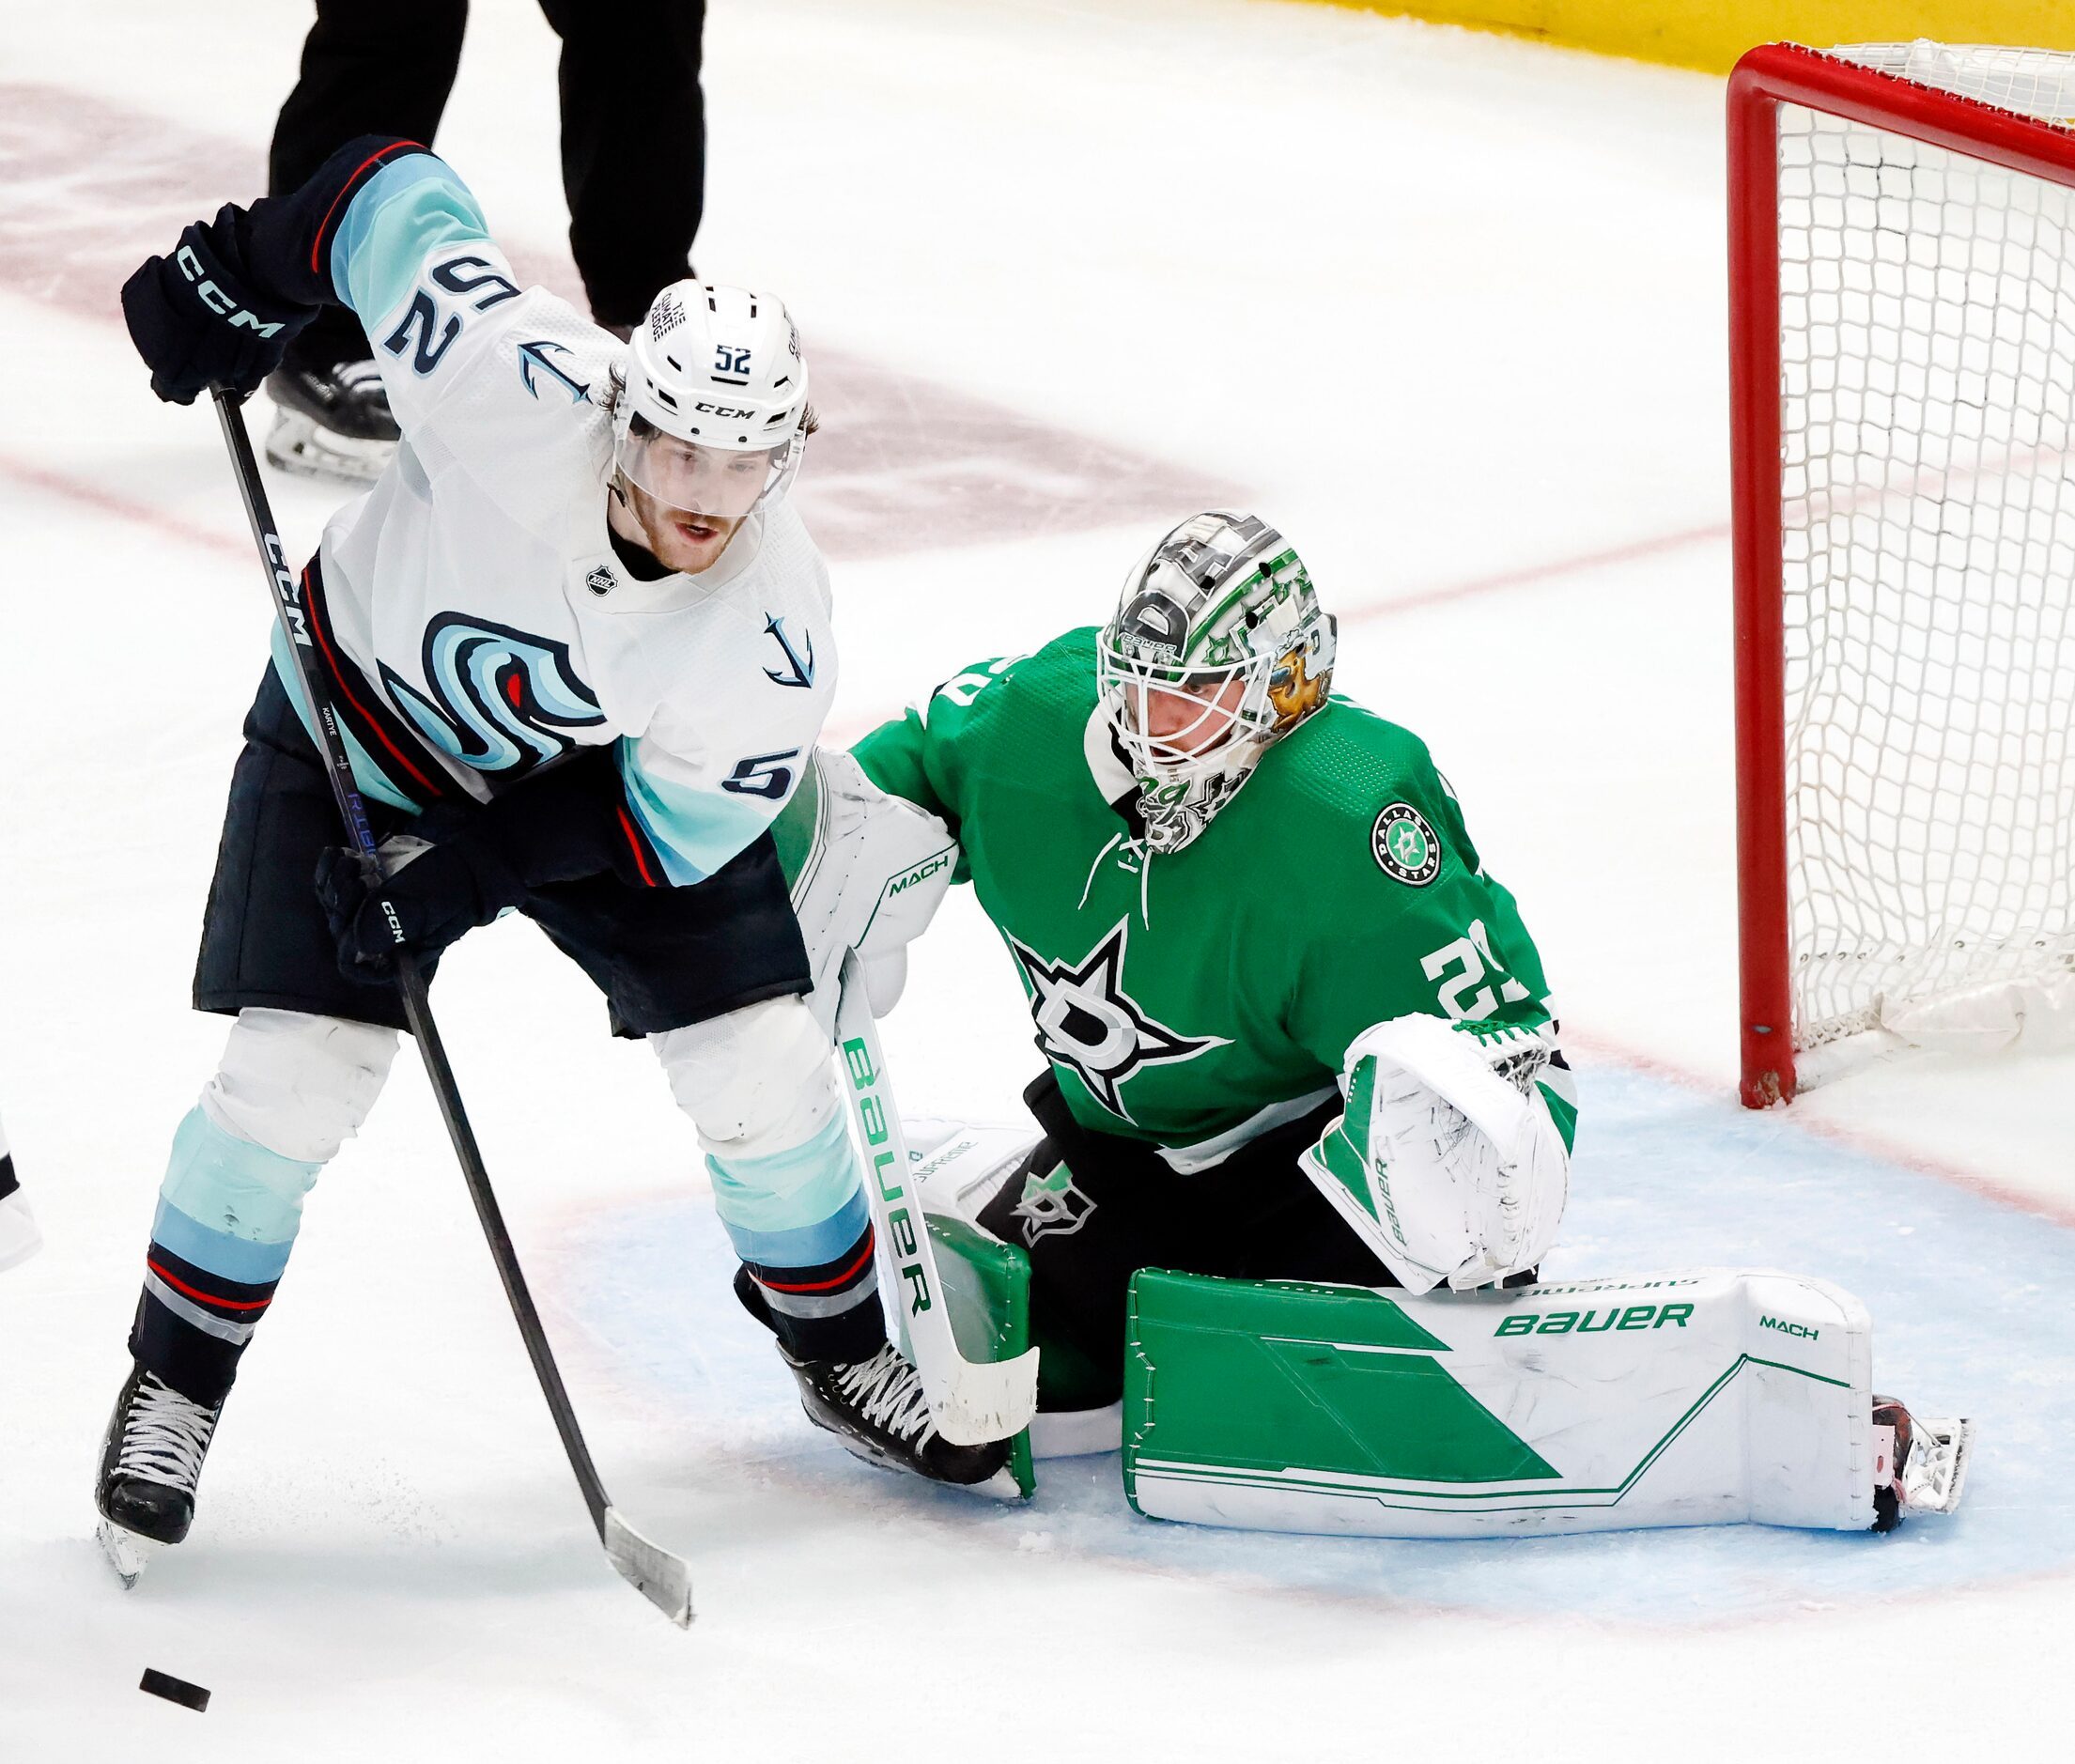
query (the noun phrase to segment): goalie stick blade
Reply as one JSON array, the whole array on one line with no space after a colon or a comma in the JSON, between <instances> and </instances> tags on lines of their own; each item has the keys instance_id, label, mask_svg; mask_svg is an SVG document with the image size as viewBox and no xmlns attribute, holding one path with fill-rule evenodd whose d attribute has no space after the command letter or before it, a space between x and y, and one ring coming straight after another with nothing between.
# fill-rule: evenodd
<instances>
[{"instance_id":1,"label":"goalie stick blade","mask_svg":"<svg viewBox=\"0 0 2075 1764\"><path fill-rule=\"evenodd\" d=\"M679 1628L689 1628L692 1620L691 1588L689 1566L682 1558L659 1547L628 1526L610 1505L604 1512L600 1537L612 1563L618 1572Z\"/></svg>"},{"instance_id":2,"label":"goalie stick blade","mask_svg":"<svg viewBox=\"0 0 2075 1764\"><path fill-rule=\"evenodd\" d=\"M1039 1351L1033 1348L1007 1361L975 1363L962 1358L952 1345L949 1351L950 1365L923 1370L924 1391L938 1432L952 1445L971 1446L1012 1437L1029 1427L1036 1410Z\"/></svg>"}]
</instances>

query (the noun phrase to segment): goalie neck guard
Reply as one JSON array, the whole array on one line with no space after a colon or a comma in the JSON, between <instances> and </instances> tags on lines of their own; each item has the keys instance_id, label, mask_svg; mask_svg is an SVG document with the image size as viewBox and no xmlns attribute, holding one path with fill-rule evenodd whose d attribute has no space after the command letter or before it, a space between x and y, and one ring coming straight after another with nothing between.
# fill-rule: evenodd
<instances>
[{"instance_id":1,"label":"goalie neck guard","mask_svg":"<svg viewBox=\"0 0 2075 1764\"><path fill-rule=\"evenodd\" d=\"M1278 531L1254 515L1209 510L1177 525L1142 557L1126 579L1116 613L1098 638L1097 667L1102 707L1138 781L1138 805L1151 852L1176 852L1192 843L1249 776L1266 748L1326 704L1336 647L1336 621L1322 610L1302 562Z\"/></svg>"}]
</instances>

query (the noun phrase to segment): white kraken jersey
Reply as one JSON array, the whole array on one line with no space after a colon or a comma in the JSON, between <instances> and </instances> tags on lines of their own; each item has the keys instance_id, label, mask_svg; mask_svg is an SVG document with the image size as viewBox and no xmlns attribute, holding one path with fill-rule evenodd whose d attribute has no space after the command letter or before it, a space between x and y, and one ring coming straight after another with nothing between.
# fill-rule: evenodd
<instances>
[{"instance_id":1,"label":"white kraken jersey","mask_svg":"<svg viewBox=\"0 0 2075 1764\"><path fill-rule=\"evenodd\" d=\"M331 248L333 282L367 330L404 440L372 490L337 511L325 529L310 610L364 792L404 808L461 789L480 799L576 747L616 743L627 809L671 883L692 884L716 871L767 827L794 788L828 708L837 674L827 568L797 515L782 502L751 517L711 570L642 582L614 555L606 518L612 421L603 406L623 345L542 288L519 289L467 191L438 158L419 152L393 162L356 193ZM292 697L302 698L291 667L282 668Z\"/></svg>"}]
</instances>

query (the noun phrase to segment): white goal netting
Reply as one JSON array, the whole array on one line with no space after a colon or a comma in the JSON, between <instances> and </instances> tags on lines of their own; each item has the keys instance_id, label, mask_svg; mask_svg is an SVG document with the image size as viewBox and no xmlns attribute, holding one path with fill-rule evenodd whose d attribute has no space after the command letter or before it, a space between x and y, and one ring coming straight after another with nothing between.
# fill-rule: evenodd
<instances>
[{"instance_id":1,"label":"white goal netting","mask_svg":"<svg viewBox=\"0 0 2075 1764\"><path fill-rule=\"evenodd\" d=\"M1783 103L1779 137L1787 773L1791 967L1797 1046L1813 1050L1872 1031L1938 1045L2041 1041L2075 1015L2075 190L1881 131ZM1840 48L1830 54L2066 126L2075 114L2075 54L1916 43Z\"/></svg>"}]
</instances>

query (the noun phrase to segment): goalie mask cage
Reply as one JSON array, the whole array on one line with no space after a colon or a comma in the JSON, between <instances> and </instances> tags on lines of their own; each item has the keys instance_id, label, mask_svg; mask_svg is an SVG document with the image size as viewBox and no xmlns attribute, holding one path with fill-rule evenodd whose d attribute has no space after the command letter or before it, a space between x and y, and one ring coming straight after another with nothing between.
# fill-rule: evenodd
<instances>
[{"instance_id":1,"label":"goalie mask cage","mask_svg":"<svg viewBox=\"0 0 2075 1764\"><path fill-rule=\"evenodd\" d=\"M1742 1100L1754 1107L1780 1102L1869 1047L2033 1044L2075 1014L2075 54L1921 42L1819 51L1781 43L1751 51L1728 83L1728 132Z\"/></svg>"}]
</instances>

